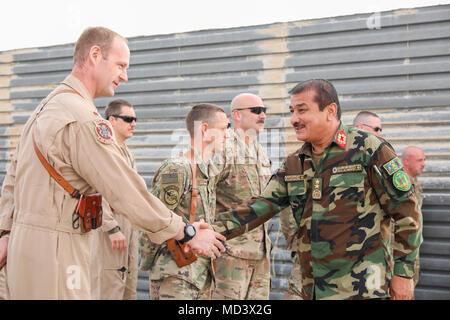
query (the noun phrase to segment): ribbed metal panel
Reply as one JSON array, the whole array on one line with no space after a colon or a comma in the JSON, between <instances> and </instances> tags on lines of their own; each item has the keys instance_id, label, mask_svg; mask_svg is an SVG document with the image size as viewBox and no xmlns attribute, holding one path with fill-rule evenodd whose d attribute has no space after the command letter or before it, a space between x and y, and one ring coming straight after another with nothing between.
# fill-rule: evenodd
<instances>
[{"instance_id":1,"label":"ribbed metal panel","mask_svg":"<svg viewBox=\"0 0 450 320\"><path fill-rule=\"evenodd\" d=\"M259 94L270 108L266 131L259 139L267 149L276 169L287 153L296 150L299 146L289 122L288 90L300 81L312 78L326 78L334 83L340 95L344 123L350 124L359 110L370 110L379 114L383 122L383 134L400 154L407 145L417 145L423 148L427 157L427 165L419 180L424 190L424 242L421 252L422 273L415 297L419 299L450 299L450 109L450 5L439 6L366 14L238 28L213 30L147 37L130 38L131 60L128 82L118 87L116 97L126 99L134 104L139 121L135 135L128 142L136 157L138 169L149 185L156 169L164 159L176 153L177 148L186 142L184 118L191 105L201 102L217 103L229 113L229 102L237 93L248 92ZM71 71L73 44L67 45L0 52L0 180L4 177L9 159L14 151L22 126L41 99ZM271 299L281 299L291 270L291 253L285 250L285 239L279 231L279 218L270 221L270 236L273 243L271 272L272 276ZM146 272L140 272L138 298L148 299L148 281ZM111 98L100 98L95 101L101 113Z\"/></svg>"}]
</instances>

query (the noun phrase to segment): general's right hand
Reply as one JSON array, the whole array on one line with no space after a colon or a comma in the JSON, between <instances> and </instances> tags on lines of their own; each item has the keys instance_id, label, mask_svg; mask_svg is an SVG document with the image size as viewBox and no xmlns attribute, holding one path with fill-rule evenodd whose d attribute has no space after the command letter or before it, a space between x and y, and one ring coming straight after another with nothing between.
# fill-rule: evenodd
<instances>
[{"instance_id":1,"label":"general's right hand","mask_svg":"<svg viewBox=\"0 0 450 320\"><path fill-rule=\"evenodd\" d=\"M215 232L213 228L202 219L198 222L194 222L193 224L196 229L196 234L194 238L187 243L195 253L207 257L211 257L213 260L220 256L220 252L225 252L225 248L221 241L225 241L227 239L219 233Z\"/></svg>"},{"instance_id":2,"label":"general's right hand","mask_svg":"<svg viewBox=\"0 0 450 320\"><path fill-rule=\"evenodd\" d=\"M1 238L0 239L0 269L6 264L7 256L7 252L9 237L5 236Z\"/></svg>"}]
</instances>

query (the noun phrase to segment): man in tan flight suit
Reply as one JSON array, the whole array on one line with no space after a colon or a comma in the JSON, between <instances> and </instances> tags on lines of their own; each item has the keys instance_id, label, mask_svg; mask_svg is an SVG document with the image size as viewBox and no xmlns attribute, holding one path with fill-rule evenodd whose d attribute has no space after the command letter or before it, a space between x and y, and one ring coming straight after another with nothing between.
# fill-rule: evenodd
<instances>
[{"instance_id":1,"label":"man in tan flight suit","mask_svg":"<svg viewBox=\"0 0 450 320\"><path fill-rule=\"evenodd\" d=\"M134 230L131 224L127 218L119 213L113 212L110 207L105 201L103 205L103 224L101 228L95 232L93 238L95 250L92 251L92 266L91 270L92 288L92 298L104 300L136 300L137 295L138 263L138 231ZM121 99L117 99L110 102L106 108L104 114L104 118L110 121L117 143L122 150L130 167L136 170L134 158L124 141L133 136L137 120L135 111L131 103Z\"/></svg>"},{"instance_id":2,"label":"man in tan flight suit","mask_svg":"<svg viewBox=\"0 0 450 320\"><path fill-rule=\"evenodd\" d=\"M202 219L211 224L214 222L216 200L215 195L216 178L218 173L214 164L210 160L214 153L222 148L224 143L229 121L225 112L216 105L204 103L193 106L186 117L186 125L191 138L191 145L188 151L181 156L170 158L164 161L156 172L153 180L152 193L162 201L170 209L182 216L185 221ZM177 266L166 244L158 246L148 242L144 233L140 236L141 253L141 270L150 270L150 299L155 300L211 300L211 286L213 279L213 271L211 259L200 257L192 263L181 268ZM193 197L194 179L196 180L197 198ZM196 201L196 208L192 206L192 201ZM191 212L192 208L196 212Z\"/></svg>"},{"instance_id":3,"label":"man in tan flight suit","mask_svg":"<svg viewBox=\"0 0 450 320\"><path fill-rule=\"evenodd\" d=\"M114 137L110 123L98 114L92 99L102 96L113 96L115 88L123 81L127 81L127 69L129 64L130 54L126 39L106 28L97 27L85 30L77 42L74 53L74 66L71 74L37 107L24 127L17 147L4 180L0 202L0 232L2 238L9 233L6 270L6 284L10 299L91 299L91 287L89 270L92 236L92 232L82 233L73 216L78 200L73 197L52 178L37 156L33 142L50 165L71 185L83 194L100 193L117 212L126 216L135 227L148 233L150 240L159 243L171 238L180 239L186 238L186 223L147 191L145 181L130 167ZM217 256L224 247L218 239L224 239L204 224L197 223L187 242L194 251L207 256ZM0 257L6 253L1 248Z\"/></svg>"},{"instance_id":4,"label":"man in tan flight suit","mask_svg":"<svg viewBox=\"0 0 450 320\"><path fill-rule=\"evenodd\" d=\"M217 200L216 212L220 213L242 204L244 200L261 194L272 174L270 161L262 145L258 143L257 137L264 129L266 117L266 109L260 96L248 93L242 93L233 98L231 106L234 130L229 132L223 152L214 157L220 172L218 179L216 196ZM268 222L251 231L225 243L226 251L217 261L216 286L212 299L259 300L269 299L270 287L270 240L268 234Z\"/></svg>"},{"instance_id":5,"label":"man in tan flight suit","mask_svg":"<svg viewBox=\"0 0 450 320\"><path fill-rule=\"evenodd\" d=\"M5 237L0 238L0 255L1 253L0 260L0 266L5 265L6 261L6 257L8 241L8 235L3 236ZM6 290L5 275L4 268L0 267L0 300L4 300L7 298L6 295Z\"/></svg>"}]
</instances>

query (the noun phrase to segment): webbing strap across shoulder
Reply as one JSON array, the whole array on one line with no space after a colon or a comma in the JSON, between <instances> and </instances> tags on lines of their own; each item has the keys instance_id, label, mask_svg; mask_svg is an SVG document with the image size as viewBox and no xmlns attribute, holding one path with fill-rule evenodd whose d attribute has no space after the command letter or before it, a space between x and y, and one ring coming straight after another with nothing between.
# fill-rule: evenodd
<instances>
[{"instance_id":1,"label":"webbing strap across shoulder","mask_svg":"<svg viewBox=\"0 0 450 320\"><path fill-rule=\"evenodd\" d=\"M190 212L190 217L189 222L192 223L195 221L195 216L197 208L199 191L198 192L197 181L197 166L194 159L194 154L192 150L189 154L190 164L190 165L192 172L192 180L193 178L192 185L191 201Z\"/></svg>"},{"instance_id":2,"label":"webbing strap across shoulder","mask_svg":"<svg viewBox=\"0 0 450 320\"><path fill-rule=\"evenodd\" d=\"M37 155L39 159L52 178L59 184L73 197L79 199L81 195L79 191L75 188L56 171L48 162L44 157L40 151L36 143L35 138L34 129L32 135L34 148ZM81 96L77 91L73 90L65 89L67 90L62 90L57 92L49 98L45 104L43 105L38 113L42 110L46 103L52 98L58 94L63 93L72 93L77 94Z\"/></svg>"}]
</instances>

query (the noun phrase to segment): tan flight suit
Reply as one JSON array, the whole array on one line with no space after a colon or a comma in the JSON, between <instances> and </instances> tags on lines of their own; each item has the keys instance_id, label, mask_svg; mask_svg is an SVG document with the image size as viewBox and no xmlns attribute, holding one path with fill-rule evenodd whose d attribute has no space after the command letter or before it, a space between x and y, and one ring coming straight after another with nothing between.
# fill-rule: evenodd
<instances>
[{"instance_id":1,"label":"tan flight suit","mask_svg":"<svg viewBox=\"0 0 450 320\"><path fill-rule=\"evenodd\" d=\"M19 143L4 180L0 202L0 230L11 230L6 270L7 284L11 299L90 299L91 293L89 267L92 239L92 232L82 234L80 228L74 230L72 215L77 202L51 177L37 157L33 147L32 134L34 129L37 146L45 158L72 186L84 193L99 192L117 212L126 216L135 227L148 233L151 241L159 243L175 236L183 226L182 220L148 192L145 182L126 162L122 151L115 140L110 123L100 116L85 86L74 75L70 75L54 90L72 89L81 94L67 93L58 94L48 102L35 120L37 108L25 125Z\"/></svg>"},{"instance_id":2,"label":"tan flight suit","mask_svg":"<svg viewBox=\"0 0 450 320\"><path fill-rule=\"evenodd\" d=\"M94 231L93 240L92 261L91 273L92 285L92 298L103 300L136 300L137 296L138 264L138 231L133 229L132 225L126 217L118 213L113 212L105 200L103 204L103 223L102 228ZM108 231L120 226L120 231L125 236L127 247L125 250L118 250L112 249ZM122 149L131 168L136 170L134 157L125 144Z\"/></svg>"},{"instance_id":3,"label":"tan flight suit","mask_svg":"<svg viewBox=\"0 0 450 320\"><path fill-rule=\"evenodd\" d=\"M6 292L6 285L5 272L5 268L2 268L0 271L0 300L5 300L7 299Z\"/></svg>"}]
</instances>

